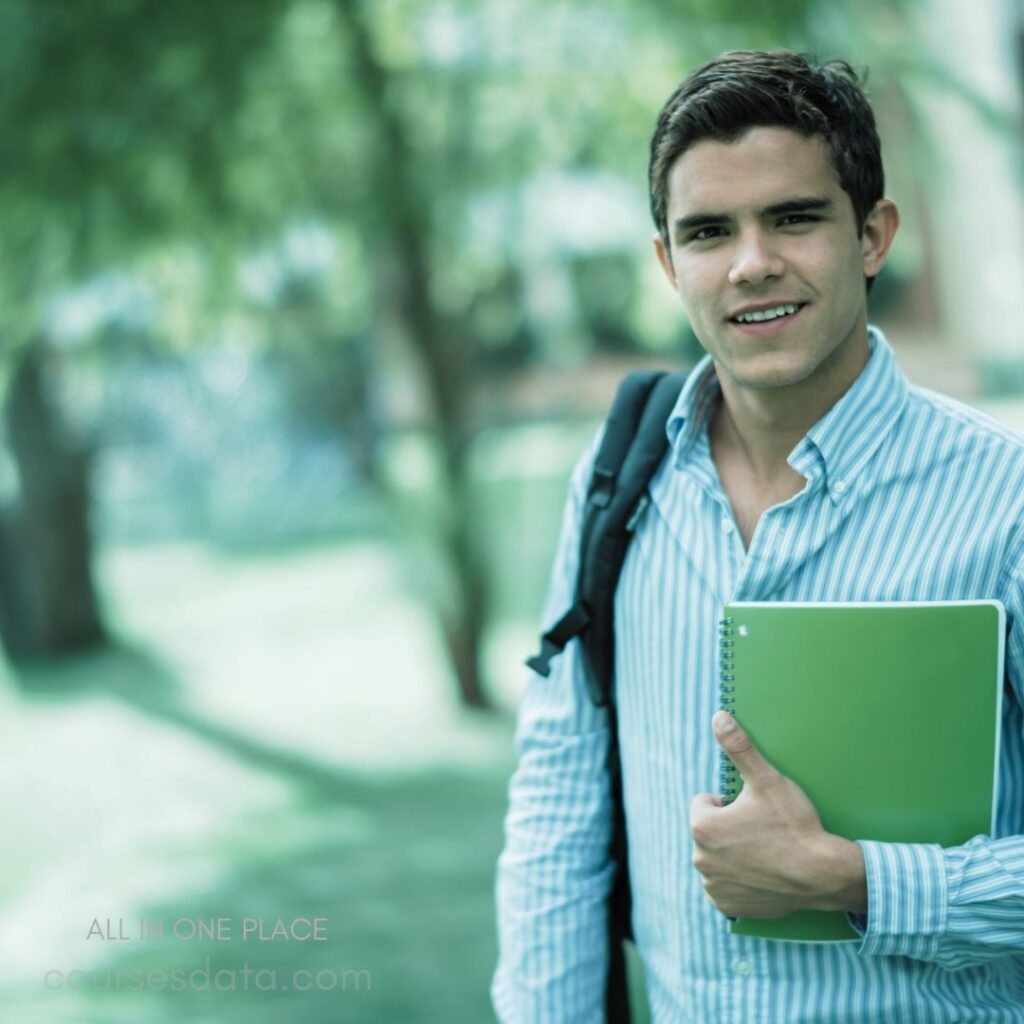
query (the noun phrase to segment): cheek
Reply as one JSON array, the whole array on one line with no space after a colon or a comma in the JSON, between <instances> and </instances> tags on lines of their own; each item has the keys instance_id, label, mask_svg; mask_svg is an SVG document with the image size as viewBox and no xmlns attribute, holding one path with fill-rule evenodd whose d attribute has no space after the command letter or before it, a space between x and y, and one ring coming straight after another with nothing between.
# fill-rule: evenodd
<instances>
[{"instance_id":1,"label":"cheek","mask_svg":"<svg viewBox=\"0 0 1024 1024\"><path fill-rule=\"evenodd\" d=\"M831 289L837 293L845 294L860 287L863 282L863 262L859 241L849 239L824 247L818 256L819 263Z\"/></svg>"},{"instance_id":2,"label":"cheek","mask_svg":"<svg viewBox=\"0 0 1024 1024\"><path fill-rule=\"evenodd\" d=\"M835 305L842 308L842 315L846 314L851 307L863 301L864 295L864 276L863 265L858 254L842 262L837 260L834 268L832 289L835 297Z\"/></svg>"},{"instance_id":3,"label":"cheek","mask_svg":"<svg viewBox=\"0 0 1024 1024\"><path fill-rule=\"evenodd\" d=\"M715 269L709 266L705 261L699 267L684 264L678 267L677 282L677 291L686 309L694 315L699 316L702 310L714 303L716 291L720 286L715 283L720 280Z\"/></svg>"}]
</instances>

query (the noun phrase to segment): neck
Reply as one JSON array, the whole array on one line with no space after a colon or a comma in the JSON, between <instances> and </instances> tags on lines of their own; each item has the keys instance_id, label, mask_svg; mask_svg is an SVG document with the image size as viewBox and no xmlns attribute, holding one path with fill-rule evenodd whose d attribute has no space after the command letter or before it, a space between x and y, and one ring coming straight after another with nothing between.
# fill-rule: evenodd
<instances>
[{"instance_id":1,"label":"neck","mask_svg":"<svg viewBox=\"0 0 1024 1024\"><path fill-rule=\"evenodd\" d=\"M719 371L722 399L711 423L712 440L716 450L725 451L744 464L755 478L767 481L791 472L787 459L793 449L815 423L823 417L847 391L866 365L870 353L865 325L860 325L859 335L850 338L810 378L785 387L758 389L746 388Z\"/></svg>"}]
</instances>

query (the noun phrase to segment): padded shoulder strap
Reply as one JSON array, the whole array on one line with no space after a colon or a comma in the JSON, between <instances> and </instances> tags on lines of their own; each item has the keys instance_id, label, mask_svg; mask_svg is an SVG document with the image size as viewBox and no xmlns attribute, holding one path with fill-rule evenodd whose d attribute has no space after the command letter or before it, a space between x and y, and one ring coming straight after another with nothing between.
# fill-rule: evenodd
<instances>
[{"instance_id":1,"label":"padded shoulder strap","mask_svg":"<svg viewBox=\"0 0 1024 1024\"><path fill-rule=\"evenodd\" d=\"M544 677L550 674L550 662L574 636L582 636L589 695L599 706L607 703L611 682L612 604L629 534L639 517L637 503L667 448L666 421L685 377L642 370L627 376L619 386L593 466L581 532L579 568L574 603L542 638L542 650L526 663Z\"/></svg>"},{"instance_id":2,"label":"padded shoulder strap","mask_svg":"<svg viewBox=\"0 0 1024 1024\"><path fill-rule=\"evenodd\" d=\"M613 497L606 505L587 510L593 524L583 547L577 590L577 602L588 610L590 620L581 640L591 699L598 705L606 705L610 701L614 668L614 598L629 541L647 505L647 488L668 449L666 422L685 380L684 376L659 374L648 391L647 400L634 427L633 437L619 467Z\"/></svg>"},{"instance_id":3,"label":"padded shoulder strap","mask_svg":"<svg viewBox=\"0 0 1024 1024\"><path fill-rule=\"evenodd\" d=\"M551 628L541 636L541 650L526 661L527 666L544 677L550 676L550 661L563 651L569 641L585 632L590 622L590 610L581 600L581 582L584 577L598 512L609 505L616 492L618 476L634 439L651 391L663 375L653 371L639 371L630 374L621 381L605 424L601 444L595 456L588 486L580 538L580 553L574 602Z\"/></svg>"},{"instance_id":4,"label":"padded shoulder strap","mask_svg":"<svg viewBox=\"0 0 1024 1024\"><path fill-rule=\"evenodd\" d=\"M620 384L607 419L601 445L595 458L588 493L588 504L606 508L614 495L618 478L635 438L651 393L664 374L653 371L638 371L628 375ZM581 548L586 548L585 538Z\"/></svg>"}]
</instances>

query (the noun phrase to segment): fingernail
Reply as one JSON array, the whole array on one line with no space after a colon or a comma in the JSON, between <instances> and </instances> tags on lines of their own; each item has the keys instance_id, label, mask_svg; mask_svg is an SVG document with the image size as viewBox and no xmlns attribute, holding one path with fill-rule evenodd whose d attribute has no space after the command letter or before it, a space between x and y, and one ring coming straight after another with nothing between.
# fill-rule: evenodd
<instances>
[{"instance_id":1,"label":"fingernail","mask_svg":"<svg viewBox=\"0 0 1024 1024\"><path fill-rule=\"evenodd\" d=\"M718 727L720 732L731 732L735 727L735 722L731 714L727 712L720 712L718 719Z\"/></svg>"}]
</instances>

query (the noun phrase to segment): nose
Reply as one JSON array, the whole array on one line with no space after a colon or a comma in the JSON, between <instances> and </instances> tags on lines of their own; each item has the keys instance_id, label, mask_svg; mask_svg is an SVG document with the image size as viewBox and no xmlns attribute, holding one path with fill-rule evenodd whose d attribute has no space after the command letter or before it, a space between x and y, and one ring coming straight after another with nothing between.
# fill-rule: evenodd
<instances>
[{"instance_id":1,"label":"nose","mask_svg":"<svg viewBox=\"0 0 1024 1024\"><path fill-rule=\"evenodd\" d=\"M758 285L769 279L783 276L785 267L782 259L759 228L753 228L742 233L737 240L729 273L729 283L736 285L743 284Z\"/></svg>"}]
</instances>

